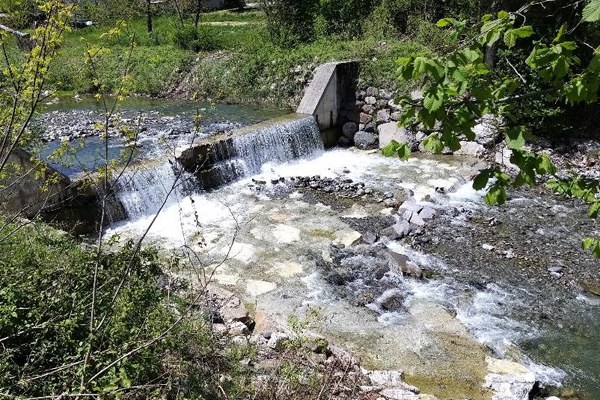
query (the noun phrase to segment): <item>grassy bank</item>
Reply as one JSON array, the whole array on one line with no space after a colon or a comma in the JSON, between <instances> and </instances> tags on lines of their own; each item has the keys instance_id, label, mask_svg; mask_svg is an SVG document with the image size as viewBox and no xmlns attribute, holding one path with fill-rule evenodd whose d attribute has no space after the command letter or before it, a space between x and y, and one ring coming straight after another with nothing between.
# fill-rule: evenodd
<instances>
[{"instance_id":1,"label":"grassy bank","mask_svg":"<svg viewBox=\"0 0 600 400\"><path fill-rule=\"evenodd\" d=\"M314 66L334 60L355 59L361 62L360 84L396 88L396 58L418 51L426 51L427 33L414 39L396 39L383 41L372 38L351 40L323 37L314 42L290 49L277 47L268 40L262 13L258 11L243 12L227 11L204 14L199 31L199 43L208 51L194 52L176 45L180 22L176 15L154 18L154 32L147 33L145 20L130 21L119 39L106 40L101 35L108 27L95 27L75 30L67 34L65 44L57 58L49 76L49 83L57 90L91 94L96 90L84 55L88 46L105 46L108 50L99 63L97 71L101 83L114 88L120 81L127 55L131 50L131 92L138 95L161 96L175 93L185 98L195 94L202 98L223 102L293 105L311 76Z\"/></svg>"}]
</instances>

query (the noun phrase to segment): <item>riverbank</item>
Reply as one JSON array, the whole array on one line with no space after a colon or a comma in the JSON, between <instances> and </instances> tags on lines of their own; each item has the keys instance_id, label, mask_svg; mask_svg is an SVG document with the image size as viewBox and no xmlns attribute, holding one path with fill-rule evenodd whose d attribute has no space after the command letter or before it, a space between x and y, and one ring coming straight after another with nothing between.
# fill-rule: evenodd
<instances>
[{"instance_id":1,"label":"riverbank","mask_svg":"<svg viewBox=\"0 0 600 400\"><path fill-rule=\"evenodd\" d=\"M350 40L328 37L292 48L281 48L268 40L263 13L255 11L240 14L232 11L203 14L201 28L205 40L210 43L210 49L198 53L176 46L175 37L179 21L175 15L155 17L153 33L147 34L144 20L130 21L123 29L122 35L107 39L100 37L105 29L98 27L76 29L66 34L65 44L60 50L48 75L48 85L55 90L79 94L95 94L100 87L108 91L118 86L130 51L128 92L132 95L206 100L222 103L231 103L295 108L305 86L309 81L316 66L326 62L348 59L360 60L362 85L395 88L398 84L395 74L397 58L416 52L431 52L431 39L416 32L412 37L391 38L384 40L367 37ZM92 79L84 56L86 48L102 46L108 50L98 59L96 68L97 80ZM135 45L131 47L132 36ZM438 39L443 42L443 35Z\"/></svg>"}]
</instances>

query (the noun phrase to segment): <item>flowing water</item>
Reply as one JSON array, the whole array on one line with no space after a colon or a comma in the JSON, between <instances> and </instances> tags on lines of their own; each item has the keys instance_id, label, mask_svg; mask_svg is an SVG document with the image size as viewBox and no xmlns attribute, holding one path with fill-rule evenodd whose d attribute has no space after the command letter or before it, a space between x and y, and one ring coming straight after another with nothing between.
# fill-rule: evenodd
<instances>
[{"instance_id":1,"label":"flowing water","mask_svg":"<svg viewBox=\"0 0 600 400\"><path fill-rule=\"evenodd\" d=\"M292 315L302 316L310 309L319 311L313 328L360 356L367 368L403 369L411 381L441 398L487 398L481 387L486 371L484 359L486 354L509 358L527 365L542 383L555 386L563 384L577 388L584 399L600 399L599 333L600 303L593 297L550 296L525 280L515 283L509 270L491 281L464 272L470 268L460 257L447 258L417 250L408 242L382 242L377 246L405 254L432 274L427 280L417 280L388 271L374 284L368 275L361 275L361 270L381 262L376 254L353 244L360 240L359 226L374 217L390 219L393 212L383 202L328 200L296 188L291 177L314 176L364 183L367 188L383 192L411 191L418 200L437 210L440 215L449 210L460 210L447 223L458 231L470 229L469 214L486 211L481 192L471 189L474 162L450 158L413 158L407 162L352 150L323 151L315 127L300 120L282 129L265 130L264 135L244 136L235 140L238 162L247 176L212 192L202 191L192 175L182 174L169 162L144 163L125 174L118 184L118 196L129 218L108 228L108 235L136 236L144 232L162 207L148 234L148 241L184 257L194 250L194 267L218 283L238 293L247 302L256 304L256 309L283 323ZM335 257L338 251L344 251L341 266L360 272L342 287L330 283L320 264ZM559 323L549 319L542 323L532 315L542 306L551 314L558 301L568 317ZM392 310L387 304L398 295L403 305ZM372 296L359 305L354 301L358 292Z\"/></svg>"}]
</instances>

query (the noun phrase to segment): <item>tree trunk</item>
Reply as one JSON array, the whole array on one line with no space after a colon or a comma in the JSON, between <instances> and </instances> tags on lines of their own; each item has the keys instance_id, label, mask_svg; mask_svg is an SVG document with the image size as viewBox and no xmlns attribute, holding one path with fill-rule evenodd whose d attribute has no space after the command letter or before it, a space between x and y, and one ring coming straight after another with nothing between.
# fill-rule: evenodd
<instances>
[{"instance_id":1,"label":"tree trunk","mask_svg":"<svg viewBox=\"0 0 600 400\"><path fill-rule=\"evenodd\" d=\"M146 0L147 10L147 29L148 33L152 32L153 30L153 25L151 9L151 0Z\"/></svg>"}]
</instances>

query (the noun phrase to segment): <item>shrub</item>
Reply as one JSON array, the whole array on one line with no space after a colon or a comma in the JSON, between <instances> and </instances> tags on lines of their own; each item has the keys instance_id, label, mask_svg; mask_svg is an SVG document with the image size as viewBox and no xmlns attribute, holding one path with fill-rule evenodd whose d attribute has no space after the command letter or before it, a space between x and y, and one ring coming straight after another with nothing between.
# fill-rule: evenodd
<instances>
[{"instance_id":1,"label":"shrub","mask_svg":"<svg viewBox=\"0 0 600 400\"><path fill-rule=\"evenodd\" d=\"M201 27L197 28L192 25L185 25L174 32L174 43L178 48L186 50L191 50L195 52L204 51L209 51L218 49L218 45L212 32L209 28Z\"/></svg>"},{"instance_id":2,"label":"shrub","mask_svg":"<svg viewBox=\"0 0 600 400\"><path fill-rule=\"evenodd\" d=\"M376 0L320 0L320 16L323 20L319 23L322 28L322 34L327 35L335 35L344 38L354 38L361 35L363 18L371 13L377 4Z\"/></svg>"},{"instance_id":3,"label":"shrub","mask_svg":"<svg viewBox=\"0 0 600 400\"><path fill-rule=\"evenodd\" d=\"M34 397L86 391L112 397L127 393L136 395L135 385L157 384L137 391L139 397L150 397L150 391L158 388L156 395L167 394L169 385L176 390L201 390L201 388L181 387L188 374L209 378L212 365L197 363L200 359L214 353L211 331L203 319L190 318L168 330L176 318L172 310L176 307L165 289L157 284L163 276L156 251L149 249L137 253L129 242L120 251L96 256L95 251L87 250L70 238L41 224L34 224L27 227L5 226L4 235L16 228L16 233L0 241L0 315L0 334L3 350L0 354L0 386L7 397ZM123 359L93 379L95 375L121 356L161 335L163 338ZM91 321L91 308L94 279L97 283L94 301L95 319ZM94 272L97 259L100 263L95 277ZM177 369L168 363L177 360ZM90 336L90 323L96 328Z\"/></svg>"},{"instance_id":4,"label":"shrub","mask_svg":"<svg viewBox=\"0 0 600 400\"><path fill-rule=\"evenodd\" d=\"M267 29L271 40L276 44L287 47L291 47L314 40L315 36L315 20L317 15L319 0L261 0L261 4L267 19Z\"/></svg>"}]
</instances>

